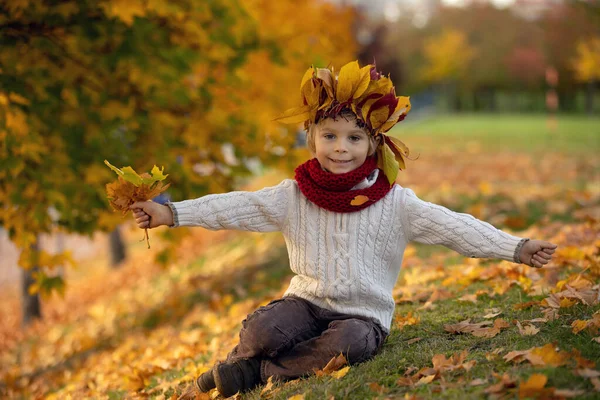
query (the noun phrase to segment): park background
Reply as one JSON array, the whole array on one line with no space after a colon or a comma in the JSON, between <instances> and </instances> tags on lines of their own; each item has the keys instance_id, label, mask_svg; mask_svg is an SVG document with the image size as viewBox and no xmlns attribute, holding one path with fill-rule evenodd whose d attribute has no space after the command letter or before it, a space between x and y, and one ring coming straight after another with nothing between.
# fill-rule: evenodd
<instances>
[{"instance_id":1,"label":"park background","mask_svg":"<svg viewBox=\"0 0 600 400\"><path fill-rule=\"evenodd\" d=\"M596 360L600 359L598 296L600 222L600 8L595 1L389 1L119 1L21 1L0 4L0 324L0 394L16 398L90 398L171 397L234 345L241 320L256 307L283 293L289 278L285 249L280 236L179 229L150 230L151 250L140 240L144 233L109 207L104 186L117 177L102 161L147 172L155 165L165 168L171 187L158 201L179 200L236 189L257 189L293 175L293 168L308 156L300 127L276 125L272 119L299 102L299 79L310 65L339 68L350 60L375 64L395 82L397 94L411 96L412 111L392 132L407 144L415 158L397 180L425 199L475 216L518 235L555 241L561 247L552 266L539 272L505 262L468 260L441 247L410 246L395 293L398 309L391 336L382 356L341 376L325 376L253 393L247 397L366 398L455 398L492 396L592 398L600 389ZM491 322L461 331L450 325L469 319ZM516 351L544 353L545 358L507 356Z\"/></svg>"}]
</instances>

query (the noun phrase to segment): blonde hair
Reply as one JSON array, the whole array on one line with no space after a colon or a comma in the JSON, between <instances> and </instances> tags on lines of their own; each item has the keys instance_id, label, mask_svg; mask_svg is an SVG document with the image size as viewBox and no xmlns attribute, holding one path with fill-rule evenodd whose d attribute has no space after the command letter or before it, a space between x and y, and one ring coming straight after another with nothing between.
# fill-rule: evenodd
<instances>
[{"instance_id":1,"label":"blonde hair","mask_svg":"<svg viewBox=\"0 0 600 400\"><path fill-rule=\"evenodd\" d=\"M307 146L313 157L316 153L315 138L320 124L328 118L324 118L317 123L312 123L308 128L306 134L306 140ZM369 139L369 148L368 155L370 156L374 154L379 143L379 139L374 138L365 128L359 128L363 130ZM356 120L356 116L351 112L343 112L337 116L352 120Z\"/></svg>"}]
</instances>

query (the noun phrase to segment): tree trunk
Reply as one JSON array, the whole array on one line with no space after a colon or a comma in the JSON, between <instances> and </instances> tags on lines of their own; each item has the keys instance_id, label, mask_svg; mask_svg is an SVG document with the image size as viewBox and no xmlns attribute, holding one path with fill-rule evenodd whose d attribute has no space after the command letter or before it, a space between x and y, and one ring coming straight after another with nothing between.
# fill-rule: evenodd
<instances>
[{"instance_id":1,"label":"tree trunk","mask_svg":"<svg viewBox=\"0 0 600 400\"><path fill-rule=\"evenodd\" d=\"M29 288L35 281L32 275L40 269L36 262L29 270L23 270L22 289L22 326L25 327L35 319L41 319L41 306L38 292L33 295L29 294ZM31 250L35 252L39 251L39 236L36 236L36 242L31 246Z\"/></svg>"},{"instance_id":2,"label":"tree trunk","mask_svg":"<svg viewBox=\"0 0 600 400\"><path fill-rule=\"evenodd\" d=\"M593 114L594 104L595 86L595 82L591 80L589 80L586 88L585 107L586 112L589 116Z\"/></svg>"},{"instance_id":3,"label":"tree trunk","mask_svg":"<svg viewBox=\"0 0 600 400\"><path fill-rule=\"evenodd\" d=\"M121 263L126 259L126 249L124 244L122 238L120 231L120 227L117 226L110 234L109 238L111 259L111 266L114 268L118 268Z\"/></svg>"}]
</instances>

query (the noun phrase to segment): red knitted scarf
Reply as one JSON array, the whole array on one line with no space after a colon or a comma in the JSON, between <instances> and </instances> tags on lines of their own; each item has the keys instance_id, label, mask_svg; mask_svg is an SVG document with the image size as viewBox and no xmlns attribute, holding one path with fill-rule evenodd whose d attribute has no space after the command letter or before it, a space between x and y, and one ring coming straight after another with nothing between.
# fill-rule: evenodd
<instances>
[{"instance_id":1,"label":"red knitted scarf","mask_svg":"<svg viewBox=\"0 0 600 400\"><path fill-rule=\"evenodd\" d=\"M359 211L373 204L382 198L390 191L391 187L383 171L379 171L379 176L373 185L364 189L350 190L356 185L367 177L376 169L377 163L375 157L368 157L361 167L349 172L341 174L336 174L323 170L320 164L316 158L310 160L297 167L295 171L295 178L302 193L314 204L330 211L345 213Z\"/></svg>"}]
</instances>

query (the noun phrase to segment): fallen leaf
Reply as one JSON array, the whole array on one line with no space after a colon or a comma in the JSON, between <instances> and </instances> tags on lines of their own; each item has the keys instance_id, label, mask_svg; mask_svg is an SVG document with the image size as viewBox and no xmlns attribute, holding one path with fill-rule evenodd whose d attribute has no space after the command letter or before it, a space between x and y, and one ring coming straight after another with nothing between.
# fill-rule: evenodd
<instances>
[{"instance_id":1,"label":"fallen leaf","mask_svg":"<svg viewBox=\"0 0 600 400\"><path fill-rule=\"evenodd\" d=\"M288 400L304 400L305 396L305 394L303 393L301 394L297 394L288 398Z\"/></svg>"},{"instance_id":2,"label":"fallen leaf","mask_svg":"<svg viewBox=\"0 0 600 400\"><path fill-rule=\"evenodd\" d=\"M415 385L418 386L428 384L432 382L435 379L436 375L434 374L432 375L430 375L422 377Z\"/></svg>"},{"instance_id":3,"label":"fallen leaf","mask_svg":"<svg viewBox=\"0 0 600 400\"><path fill-rule=\"evenodd\" d=\"M588 368L585 368L581 369L577 369L574 374L587 378L595 378L600 377L600 371Z\"/></svg>"},{"instance_id":4,"label":"fallen leaf","mask_svg":"<svg viewBox=\"0 0 600 400\"><path fill-rule=\"evenodd\" d=\"M540 303L537 301L530 301L528 302L515 304L513 307L514 310L522 310L530 308L535 305L537 305Z\"/></svg>"},{"instance_id":5,"label":"fallen leaf","mask_svg":"<svg viewBox=\"0 0 600 400\"><path fill-rule=\"evenodd\" d=\"M418 337L416 338L411 339L406 342L409 345L415 343L423 339Z\"/></svg>"},{"instance_id":6,"label":"fallen leaf","mask_svg":"<svg viewBox=\"0 0 600 400\"><path fill-rule=\"evenodd\" d=\"M469 301L473 303L477 303L477 295L475 294L466 294L456 300L458 301Z\"/></svg>"},{"instance_id":7,"label":"fallen leaf","mask_svg":"<svg viewBox=\"0 0 600 400\"><path fill-rule=\"evenodd\" d=\"M586 328L587 328L588 324L588 321L582 320L575 320L571 325L573 334L577 334Z\"/></svg>"},{"instance_id":8,"label":"fallen leaf","mask_svg":"<svg viewBox=\"0 0 600 400\"><path fill-rule=\"evenodd\" d=\"M407 315L405 317L398 314L396 316L394 319L396 327L397 327L401 330L406 326L411 325L415 325L420 323L420 317L418 316L413 316L412 312L409 311Z\"/></svg>"},{"instance_id":9,"label":"fallen leaf","mask_svg":"<svg viewBox=\"0 0 600 400\"><path fill-rule=\"evenodd\" d=\"M487 380L481 379L482 378L478 378L476 379L475 379L470 382L469 383L470 386L478 386L483 385L487 383Z\"/></svg>"},{"instance_id":10,"label":"fallen leaf","mask_svg":"<svg viewBox=\"0 0 600 400\"><path fill-rule=\"evenodd\" d=\"M495 394L500 393L508 389L516 387L516 381L508 376L510 375L505 373L500 377L499 382L490 386L484 390L485 393L490 394ZM494 376L498 377L498 375L494 373Z\"/></svg>"},{"instance_id":11,"label":"fallen leaf","mask_svg":"<svg viewBox=\"0 0 600 400\"><path fill-rule=\"evenodd\" d=\"M556 396L560 398L570 398L580 396L586 393L586 391L584 390L561 389L554 389L554 393L553 391L554 396Z\"/></svg>"},{"instance_id":12,"label":"fallen leaf","mask_svg":"<svg viewBox=\"0 0 600 400\"><path fill-rule=\"evenodd\" d=\"M275 385L274 386L273 380L273 376L270 376L268 379L267 383L262 389L260 393L261 398L262 397L266 395L267 395L267 393L271 391Z\"/></svg>"},{"instance_id":13,"label":"fallen leaf","mask_svg":"<svg viewBox=\"0 0 600 400\"><path fill-rule=\"evenodd\" d=\"M375 382L373 382L368 384L369 389L374 392L380 394L388 392L389 389L383 386L382 386Z\"/></svg>"},{"instance_id":14,"label":"fallen leaf","mask_svg":"<svg viewBox=\"0 0 600 400\"><path fill-rule=\"evenodd\" d=\"M399 377L396 382L397 385L401 387L410 386L411 386L415 383L414 382L411 378L407 377Z\"/></svg>"},{"instance_id":15,"label":"fallen leaf","mask_svg":"<svg viewBox=\"0 0 600 400\"><path fill-rule=\"evenodd\" d=\"M330 374L331 376L337 379L341 379L342 378L349 372L350 368L350 366L347 366L339 370L335 371Z\"/></svg>"},{"instance_id":16,"label":"fallen leaf","mask_svg":"<svg viewBox=\"0 0 600 400\"><path fill-rule=\"evenodd\" d=\"M538 333L540 329L532 325L527 325L523 328L518 320L517 322L516 320L516 324L519 330L519 333L523 336L529 336L534 335Z\"/></svg>"},{"instance_id":17,"label":"fallen leaf","mask_svg":"<svg viewBox=\"0 0 600 400\"><path fill-rule=\"evenodd\" d=\"M520 384L518 394L519 392L519 398L535 397L547 395L552 393L552 389L543 389L547 382L547 377L542 374L532 374L526 382Z\"/></svg>"},{"instance_id":18,"label":"fallen leaf","mask_svg":"<svg viewBox=\"0 0 600 400\"><path fill-rule=\"evenodd\" d=\"M494 318L495 317L503 313L502 312L501 310L500 312L490 313L487 314L483 316L483 318L488 319Z\"/></svg>"},{"instance_id":19,"label":"fallen leaf","mask_svg":"<svg viewBox=\"0 0 600 400\"><path fill-rule=\"evenodd\" d=\"M317 376L329 375L333 372L338 370L348 363L344 355L340 353L339 355L332 358L322 370L314 371Z\"/></svg>"}]
</instances>

